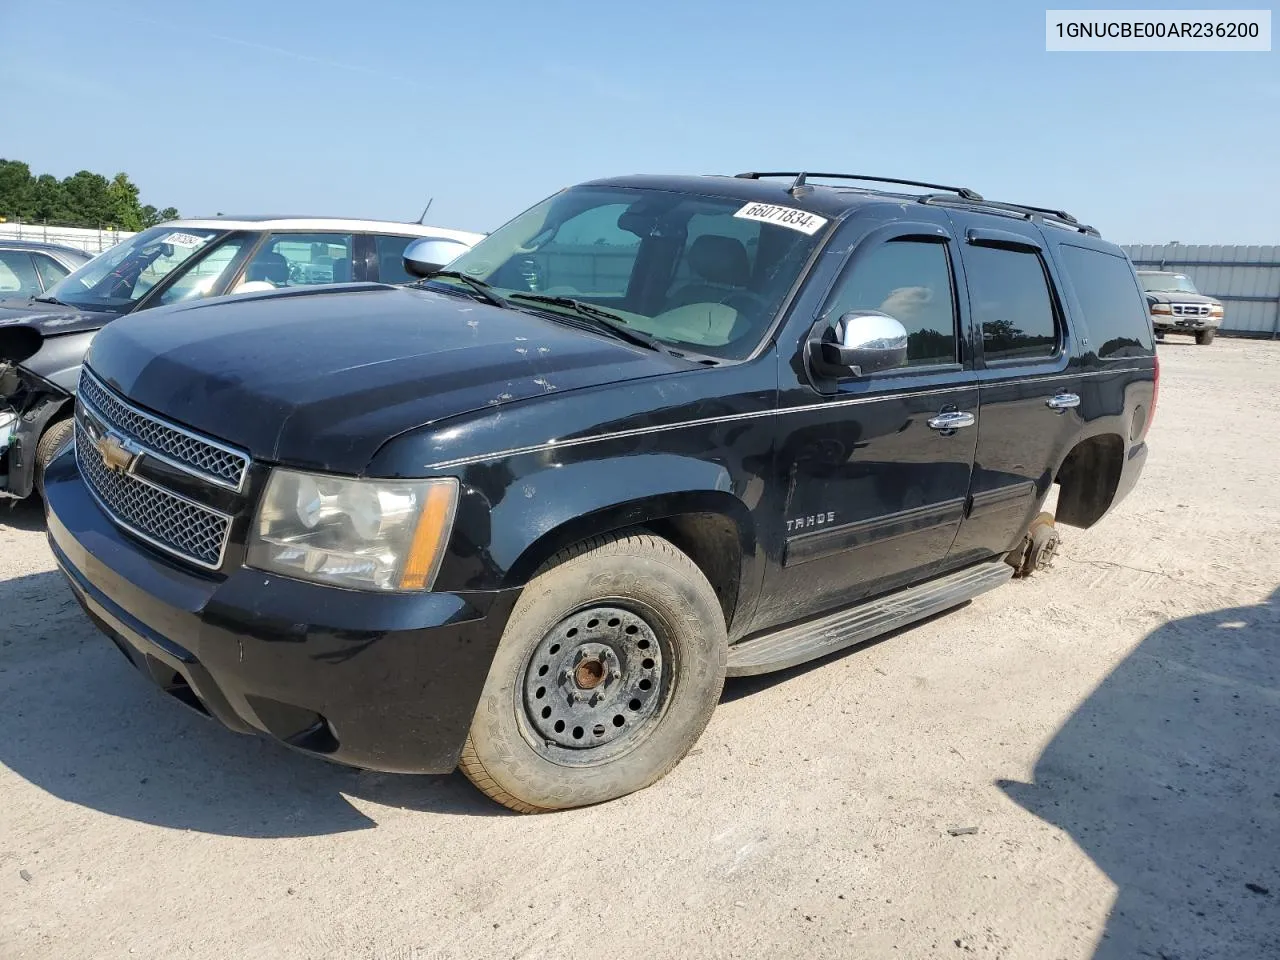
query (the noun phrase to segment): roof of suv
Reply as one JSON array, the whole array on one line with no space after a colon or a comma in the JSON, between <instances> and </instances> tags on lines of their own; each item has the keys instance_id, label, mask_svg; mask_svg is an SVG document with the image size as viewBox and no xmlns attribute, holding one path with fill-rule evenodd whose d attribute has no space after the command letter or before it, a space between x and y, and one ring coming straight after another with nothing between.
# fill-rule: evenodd
<instances>
[{"instance_id":1,"label":"roof of suv","mask_svg":"<svg viewBox=\"0 0 1280 960\"><path fill-rule=\"evenodd\" d=\"M976 213L1035 220L1098 237L1096 229L1081 223L1064 210L986 200L970 189L879 177L794 172L696 176L633 175L594 180L583 186L631 187L689 193L709 193L743 200L789 206L832 219L839 218L862 206L886 202L910 202L959 207ZM874 187L875 183L922 187L925 192L914 193ZM842 183L813 182L832 179L847 181Z\"/></svg>"}]
</instances>

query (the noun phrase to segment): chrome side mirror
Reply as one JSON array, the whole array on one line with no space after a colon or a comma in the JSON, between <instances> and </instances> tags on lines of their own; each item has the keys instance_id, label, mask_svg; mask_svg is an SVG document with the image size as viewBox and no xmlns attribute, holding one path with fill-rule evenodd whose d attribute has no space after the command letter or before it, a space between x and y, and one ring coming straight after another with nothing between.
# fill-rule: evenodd
<instances>
[{"instance_id":1,"label":"chrome side mirror","mask_svg":"<svg viewBox=\"0 0 1280 960\"><path fill-rule=\"evenodd\" d=\"M406 246L403 256L404 269L411 275L426 278L437 272L471 248L467 244L453 239L429 237L424 237L414 240Z\"/></svg>"},{"instance_id":2,"label":"chrome side mirror","mask_svg":"<svg viewBox=\"0 0 1280 960\"><path fill-rule=\"evenodd\" d=\"M821 338L811 342L811 360L816 372L827 377L844 378L851 376L864 376L881 371L905 366L907 361L908 335L903 324L890 315L876 311L852 311L842 315L833 327L828 327Z\"/></svg>"}]
</instances>

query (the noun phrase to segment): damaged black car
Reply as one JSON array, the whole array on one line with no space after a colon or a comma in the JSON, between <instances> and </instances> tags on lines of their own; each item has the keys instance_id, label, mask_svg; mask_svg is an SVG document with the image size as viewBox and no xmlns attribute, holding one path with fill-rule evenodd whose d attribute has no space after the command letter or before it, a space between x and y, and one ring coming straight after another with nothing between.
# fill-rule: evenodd
<instances>
[{"instance_id":1,"label":"damaged black car","mask_svg":"<svg viewBox=\"0 0 1280 960\"><path fill-rule=\"evenodd\" d=\"M92 260L38 296L0 301L0 495L21 499L38 490L43 467L71 436L73 399L83 358L95 333L113 319L137 309L171 273L199 257L225 231L183 228L180 232L167 225L142 232ZM156 302L172 302L160 290Z\"/></svg>"},{"instance_id":2,"label":"damaged black car","mask_svg":"<svg viewBox=\"0 0 1280 960\"><path fill-rule=\"evenodd\" d=\"M119 317L147 309L223 295L359 281L402 282L412 279L403 266L403 252L410 241L423 237L449 240L465 249L475 243L481 235L418 224L338 218L302 217L222 217L213 219L172 221L142 232L108 250L35 296L0 300L0 498L25 498L42 490L43 468L71 437L74 399L84 357L97 331Z\"/></svg>"}]
</instances>

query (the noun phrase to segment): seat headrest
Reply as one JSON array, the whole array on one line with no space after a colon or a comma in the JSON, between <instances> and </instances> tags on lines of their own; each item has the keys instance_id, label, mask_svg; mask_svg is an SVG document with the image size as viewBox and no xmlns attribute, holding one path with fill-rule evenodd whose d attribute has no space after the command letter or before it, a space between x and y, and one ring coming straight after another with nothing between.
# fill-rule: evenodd
<instances>
[{"instance_id":1,"label":"seat headrest","mask_svg":"<svg viewBox=\"0 0 1280 960\"><path fill-rule=\"evenodd\" d=\"M728 286L746 286L750 276L750 261L745 247L739 240L729 237L708 234L700 236L693 242L688 254L689 265L698 276L707 281Z\"/></svg>"},{"instance_id":2,"label":"seat headrest","mask_svg":"<svg viewBox=\"0 0 1280 960\"><path fill-rule=\"evenodd\" d=\"M246 271L246 281L266 280L276 284L287 284L289 279L289 267L288 260L280 253L273 251L266 251L259 254Z\"/></svg>"}]
</instances>

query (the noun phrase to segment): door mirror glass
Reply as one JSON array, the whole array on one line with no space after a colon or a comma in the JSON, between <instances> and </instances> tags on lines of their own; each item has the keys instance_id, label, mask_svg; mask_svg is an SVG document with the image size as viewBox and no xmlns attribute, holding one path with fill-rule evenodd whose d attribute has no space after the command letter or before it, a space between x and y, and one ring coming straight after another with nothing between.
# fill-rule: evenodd
<instances>
[{"instance_id":1,"label":"door mirror glass","mask_svg":"<svg viewBox=\"0 0 1280 960\"><path fill-rule=\"evenodd\" d=\"M439 271L459 256L470 249L468 245L460 241L442 238L423 237L413 241L405 248L403 260L406 272L413 276L425 278Z\"/></svg>"},{"instance_id":2,"label":"door mirror glass","mask_svg":"<svg viewBox=\"0 0 1280 960\"><path fill-rule=\"evenodd\" d=\"M811 342L811 359L818 373L834 377L865 376L885 370L907 366L908 335L904 325L894 317L878 311L851 311L840 316L835 326L827 326L820 338Z\"/></svg>"}]
</instances>

